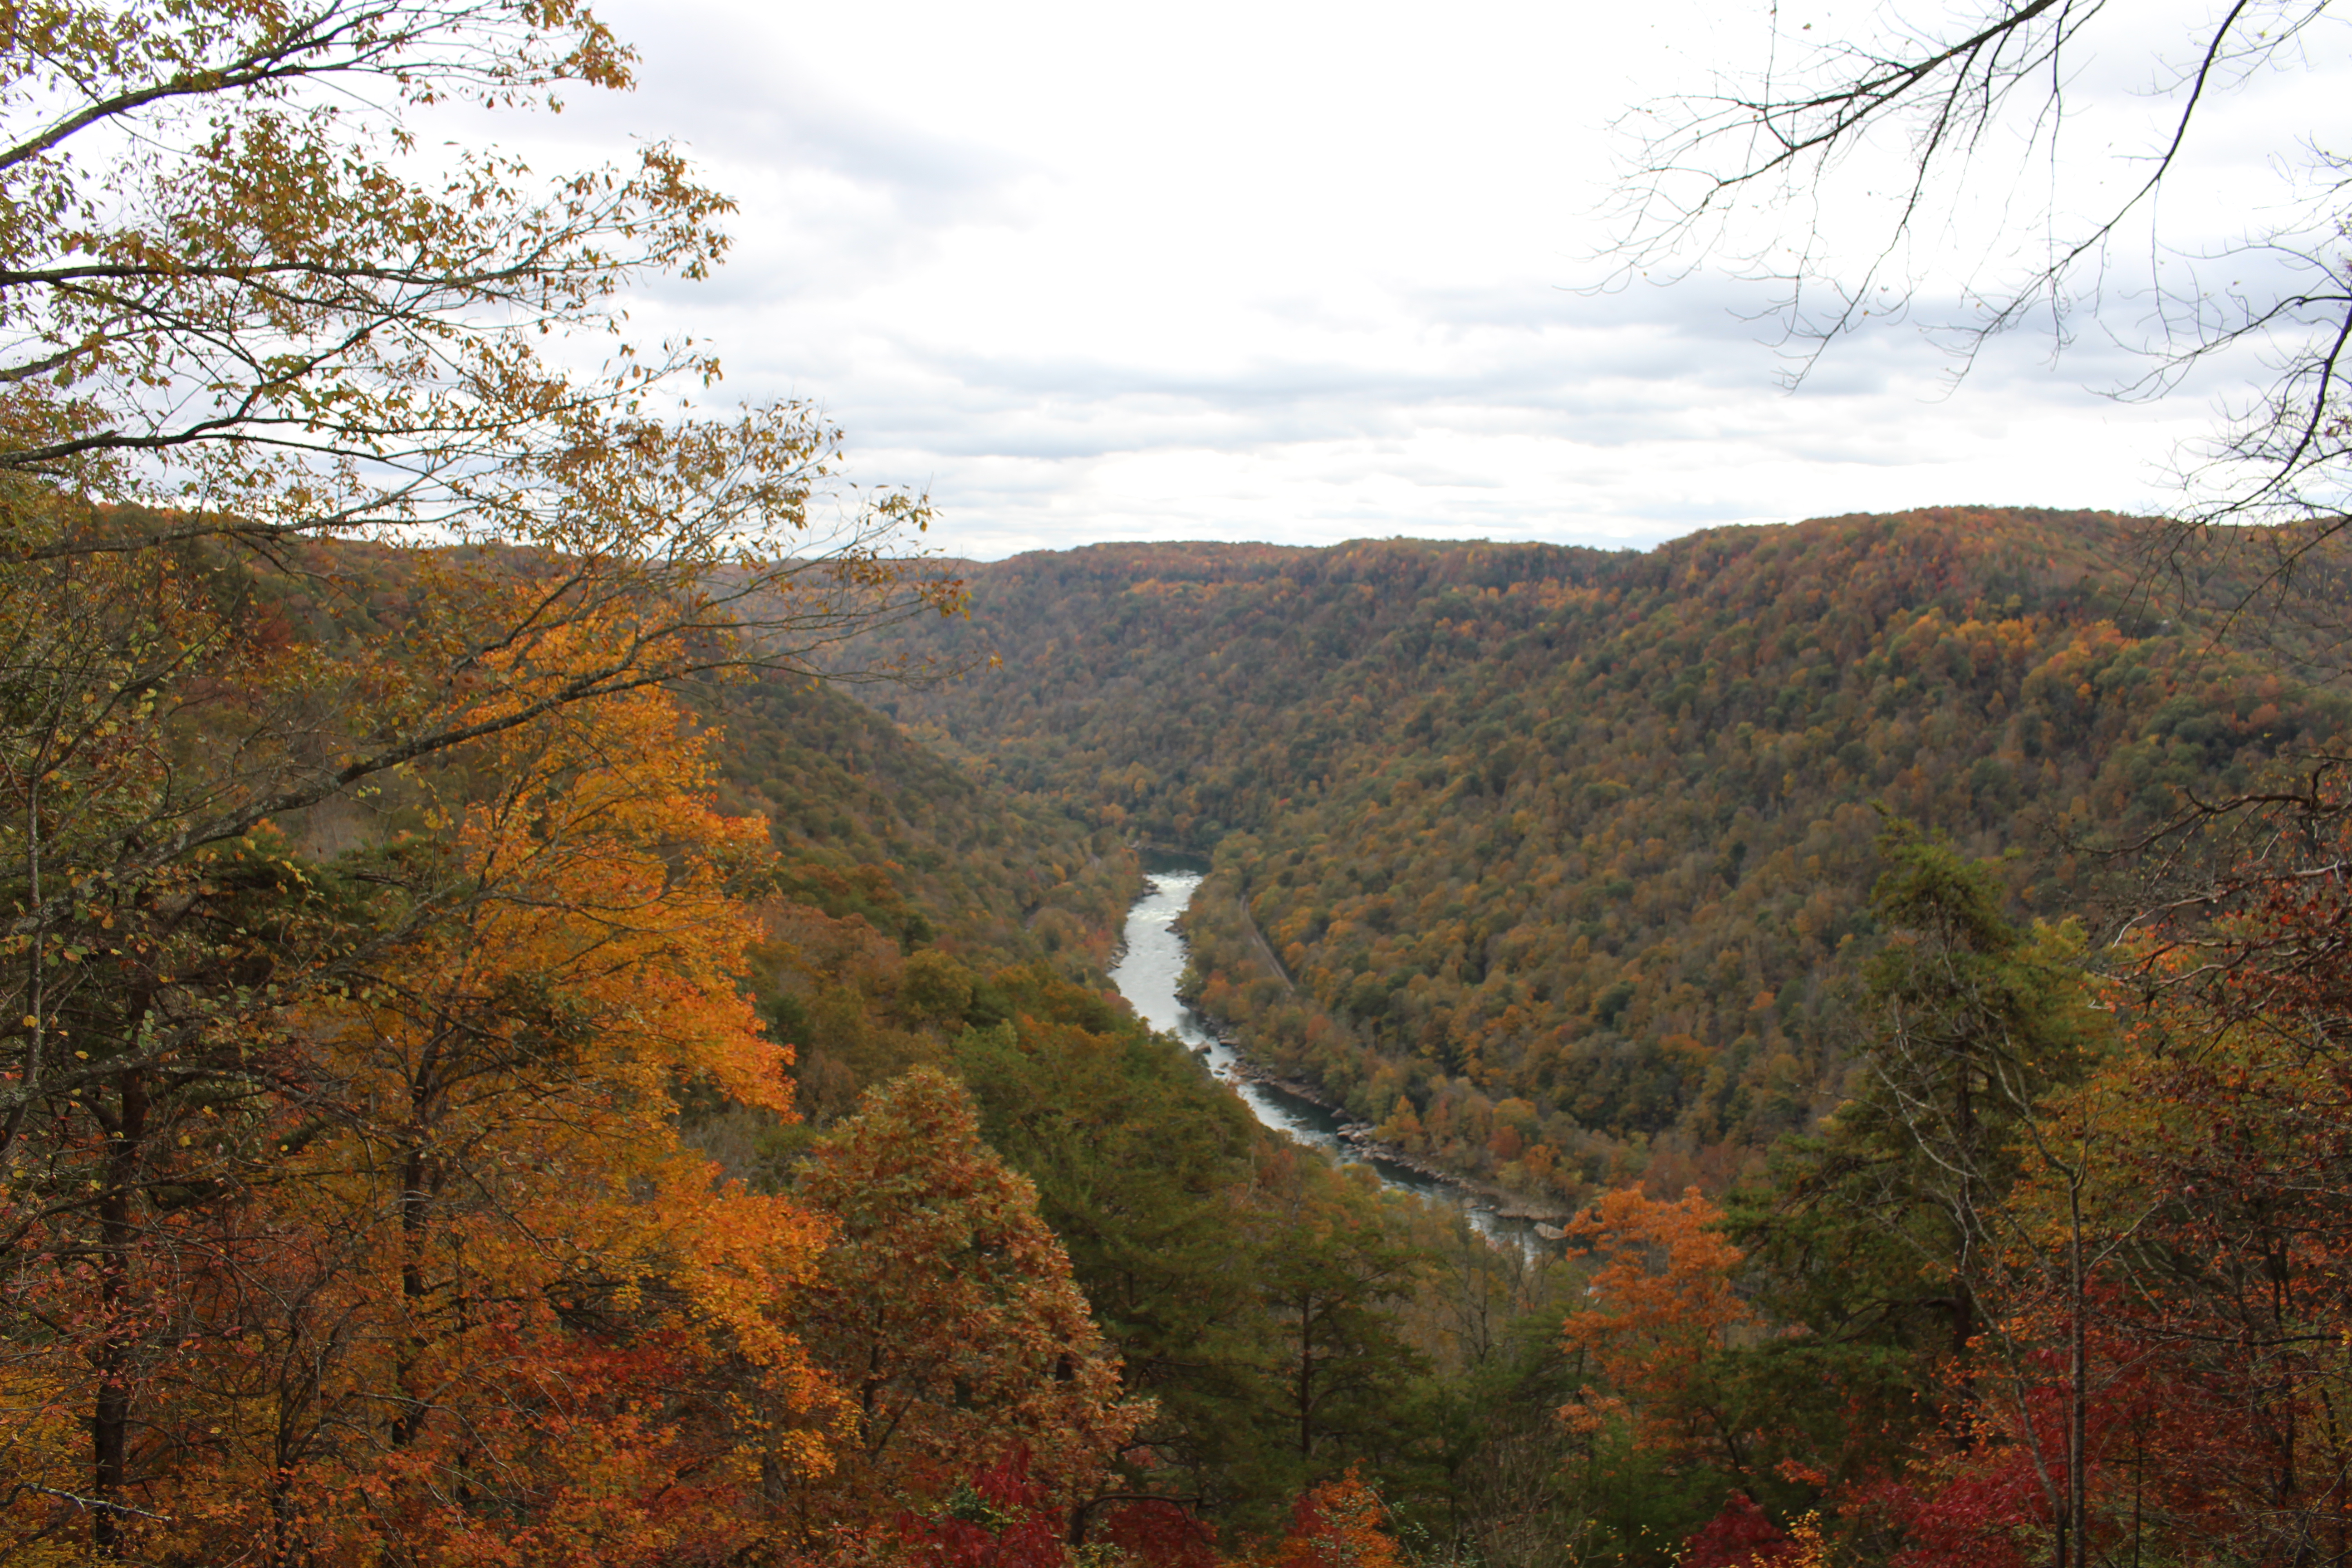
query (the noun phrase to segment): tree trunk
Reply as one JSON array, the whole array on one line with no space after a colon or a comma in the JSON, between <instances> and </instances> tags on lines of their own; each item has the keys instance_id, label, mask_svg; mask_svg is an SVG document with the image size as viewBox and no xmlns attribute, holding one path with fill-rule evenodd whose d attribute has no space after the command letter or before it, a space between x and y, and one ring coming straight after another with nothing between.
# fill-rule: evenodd
<instances>
[{"instance_id":1,"label":"tree trunk","mask_svg":"<svg viewBox=\"0 0 2352 1568\"><path fill-rule=\"evenodd\" d=\"M429 1199L425 1157L420 1142L412 1142L403 1159L399 1208L402 1240L401 1285L407 1319L402 1349L394 1370L395 1383L405 1399L405 1406L391 1424L390 1441L394 1449L410 1446L422 1430L424 1408L410 1385L425 1340L422 1321L426 1289L423 1259Z\"/></svg>"},{"instance_id":2,"label":"tree trunk","mask_svg":"<svg viewBox=\"0 0 2352 1568\"><path fill-rule=\"evenodd\" d=\"M1299 1422L1299 1450L1303 1459L1311 1459L1314 1439L1312 1406L1314 1362L1312 1347L1312 1320L1310 1312L1310 1297L1303 1293L1299 1299L1300 1322L1300 1367L1298 1382Z\"/></svg>"},{"instance_id":3,"label":"tree trunk","mask_svg":"<svg viewBox=\"0 0 2352 1568\"><path fill-rule=\"evenodd\" d=\"M2067 1530L2076 1556L2087 1562L2087 1432L2088 1421L2086 1288L2081 1194L2083 1176L2079 1168L2071 1177L2068 1193L2070 1230L2068 1250L2069 1374L2066 1491Z\"/></svg>"},{"instance_id":4,"label":"tree trunk","mask_svg":"<svg viewBox=\"0 0 2352 1568\"><path fill-rule=\"evenodd\" d=\"M129 1482L128 1443L133 1374L131 1343L137 1329L123 1321L130 1309L130 1270L137 1237L131 1195L147 1128L149 1102L140 1074L125 1073L119 1081L119 1112L108 1133L104 1190L99 1205L100 1232L100 1304L103 1336L95 1357L98 1381L91 1422L94 1507L90 1522L92 1546L101 1556L117 1556L122 1543L121 1516L111 1505L121 1503Z\"/></svg>"}]
</instances>

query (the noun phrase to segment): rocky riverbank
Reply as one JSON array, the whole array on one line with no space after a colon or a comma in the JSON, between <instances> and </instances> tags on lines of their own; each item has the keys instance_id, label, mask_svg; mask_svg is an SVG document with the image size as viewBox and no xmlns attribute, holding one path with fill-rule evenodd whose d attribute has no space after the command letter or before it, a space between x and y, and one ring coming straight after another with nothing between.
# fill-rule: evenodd
<instances>
[{"instance_id":1,"label":"rocky riverbank","mask_svg":"<svg viewBox=\"0 0 2352 1568\"><path fill-rule=\"evenodd\" d=\"M1345 1107L1311 1084L1282 1076L1247 1059L1233 1036L1220 1029L1216 1038L1235 1054L1231 1070L1237 1077L1322 1109L1338 1121L1337 1136L1362 1155L1410 1173L1424 1180L1449 1186L1465 1194L1472 1207L1490 1211L1496 1218L1533 1223L1538 1234L1550 1241L1561 1239L1560 1225L1571 1212L1564 1205L1536 1201L1437 1167L1406 1151L1378 1140L1374 1125L1354 1119Z\"/></svg>"}]
</instances>

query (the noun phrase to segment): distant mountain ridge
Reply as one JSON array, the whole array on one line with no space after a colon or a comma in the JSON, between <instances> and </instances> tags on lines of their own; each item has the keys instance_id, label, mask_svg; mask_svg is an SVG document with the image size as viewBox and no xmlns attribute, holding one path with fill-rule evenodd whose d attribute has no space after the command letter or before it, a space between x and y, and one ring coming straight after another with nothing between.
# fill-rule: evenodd
<instances>
[{"instance_id":1,"label":"distant mountain ridge","mask_svg":"<svg viewBox=\"0 0 2352 1568\"><path fill-rule=\"evenodd\" d=\"M2218 640L2216 615L2159 606L2144 587L2145 524L2099 512L1958 508L1703 532L1639 555L1543 545L1364 542L1318 550L1251 545L1108 545L974 566L971 621L902 628L898 650L1003 660L954 687L877 692L876 706L1003 782L1144 841L1215 852L1218 868L1191 920L1203 1007L1239 1025L1258 1054L1318 1080L1402 1145L1522 1189L1567 1194L1632 1173L1722 1181L1837 1096L1841 950L1876 940L1866 909L1882 807L1988 857L2015 850L2009 880L2026 910L2056 920L2090 901L2095 866L2077 850L2156 823L2190 785L2227 789L2347 723L2341 698L2299 685L2266 650ZM2242 594L2209 580L2207 603L2226 608Z\"/></svg>"}]
</instances>

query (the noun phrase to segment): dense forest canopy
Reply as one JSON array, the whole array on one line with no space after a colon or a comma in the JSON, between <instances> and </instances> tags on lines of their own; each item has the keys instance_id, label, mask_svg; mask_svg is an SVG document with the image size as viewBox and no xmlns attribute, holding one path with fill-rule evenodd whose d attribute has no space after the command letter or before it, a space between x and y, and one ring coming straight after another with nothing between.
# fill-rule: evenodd
<instances>
[{"instance_id":1,"label":"dense forest canopy","mask_svg":"<svg viewBox=\"0 0 2352 1568\"><path fill-rule=\"evenodd\" d=\"M645 409L666 373L716 376L698 352L569 371L537 339L618 329L621 282L715 262L725 206L669 148L548 184L490 151L419 176L409 116L448 94L506 109L628 82L626 48L569 0L31 8L0 22L0 1560L48 1565L1374 1568L1399 1563L1721 1568L2336 1562L2351 1542L2352 1100L2344 700L2315 679L2344 596L2323 553L2298 558L2313 616L2250 621L2222 551L2188 597L2149 598L2132 519L1971 509L1704 533L1643 555L1488 545L1118 546L947 573L918 549L927 503L892 491L828 508L840 436L800 405L657 422ZM1105 985L1120 920L1152 849L1214 857L1189 923L1198 1005L1406 1151L1546 1202L1559 1251L1491 1246L1467 1220L1284 1140ZM964 669L967 682L876 687L877 713L824 678Z\"/></svg>"},{"instance_id":2,"label":"dense forest canopy","mask_svg":"<svg viewBox=\"0 0 2352 1568\"><path fill-rule=\"evenodd\" d=\"M2345 1194L2341 1021L2344 700L2325 683L2336 563L2305 554L2301 616L2248 618L2251 587L2222 568L2263 553L2215 550L2192 597L2149 594L2144 523L2103 514L1955 510L1701 534L1646 554L1391 542L1311 552L1223 545L1109 546L971 567L976 614L913 645L1000 655L1003 668L960 687L885 694L881 706L987 776L1151 844L1215 856L1189 918L1198 1002L1263 1058L1337 1094L1391 1144L1571 1207L1541 1344L1424 1385L1485 1428L1447 1459L1454 1551L1490 1562L1887 1563L2296 1562L2344 1538L2352 1449L2337 1433ZM1385 1494L1409 1511L1415 1482L1387 1469Z\"/></svg>"},{"instance_id":3,"label":"dense forest canopy","mask_svg":"<svg viewBox=\"0 0 2352 1568\"><path fill-rule=\"evenodd\" d=\"M1958 510L1702 533L1639 556L1536 546L1368 543L1315 552L1250 546L1111 546L974 568L975 618L919 635L999 652L1004 667L951 687L885 695L883 707L987 765L991 775L1153 841L1217 855L1218 870L1190 917L1206 1010L1243 1025L1253 1050L1319 1081L1396 1144L1526 1191L1569 1197L1650 1171L1660 1192L1696 1178L1715 1189L1837 1100L1850 1054L1839 955L1879 935L1868 901L1883 813L1922 824L1979 858L1995 858L2021 912L2097 919L2125 889L2107 852L2170 819L2190 787L2222 795L2339 732L2347 710L2273 646L2236 647L2223 619L2234 584L2210 583L2209 613L2153 604L2135 571L2142 525L2104 514Z\"/></svg>"}]
</instances>

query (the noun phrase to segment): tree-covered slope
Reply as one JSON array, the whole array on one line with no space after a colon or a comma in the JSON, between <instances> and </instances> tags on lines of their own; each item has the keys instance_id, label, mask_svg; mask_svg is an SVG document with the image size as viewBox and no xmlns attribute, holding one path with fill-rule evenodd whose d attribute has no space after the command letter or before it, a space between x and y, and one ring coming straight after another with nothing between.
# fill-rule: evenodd
<instances>
[{"instance_id":1,"label":"tree-covered slope","mask_svg":"<svg viewBox=\"0 0 2352 1568\"><path fill-rule=\"evenodd\" d=\"M973 591L969 620L914 623L898 632L898 650L970 661L996 657L1002 664L943 687L869 690L876 707L1013 788L1083 807L1145 841L1198 852L1233 827L1263 825L1360 745L1381 740L1389 725L1369 702L1414 689L1455 650L1428 646L1430 619L1491 591L1538 582L1581 583L1613 560L1603 552L1538 546L1465 546L1402 541L1320 550L1232 544L1106 545L962 566Z\"/></svg>"},{"instance_id":2,"label":"tree-covered slope","mask_svg":"<svg viewBox=\"0 0 2352 1568\"><path fill-rule=\"evenodd\" d=\"M1016 795L929 749L835 688L803 678L741 673L682 688L683 713L708 743L714 807L725 816L764 819L776 855L737 890L761 906L769 936L751 981L775 1035L793 1047L803 1106L820 1121L848 1110L861 1090L917 1058L891 1040L876 1041L871 1019L904 959L929 948L980 971L1036 963L1098 991L1140 879L1137 854L1115 829L1088 823L1057 804ZM309 549L302 572L266 576L191 552L189 563L222 604L259 617L276 643L397 647L418 615L419 584L465 564L493 574L520 559L480 552L439 558L340 541ZM279 821L301 849L321 857L410 837L426 828L425 800L414 769L358 798L334 797ZM487 774L453 789L478 794L498 783ZM116 517L133 522L154 516L118 508ZM457 777L467 763L435 763Z\"/></svg>"},{"instance_id":3,"label":"tree-covered slope","mask_svg":"<svg viewBox=\"0 0 2352 1568\"><path fill-rule=\"evenodd\" d=\"M1778 1131L1805 1122L1841 1079L1840 952L1874 939L1867 903L1881 808L2010 861L2012 894L2029 913L2060 919L2091 900L2098 860L2084 852L2159 821L2189 785L2226 786L2341 721L2337 703L2298 691L2271 662L2225 647L2195 611L2154 611L2139 588L2133 523L2103 514L1954 510L1704 533L1638 556L1532 546L1380 543L1307 551L1236 545L1106 547L976 568L974 617L953 651L993 647L1003 666L951 689L887 695L896 716L994 764L998 776L1145 838L1216 853L1219 868L1191 919L1204 1008L1242 1024L1259 1054L1317 1078L1398 1143L1527 1188L1570 1193L1613 1175L1727 1177Z\"/></svg>"},{"instance_id":4,"label":"tree-covered slope","mask_svg":"<svg viewBox=\"0 0 2352 1568\"><path fill-rule=\"evenodd\" d=\"M1048 958L1071 973L1098 972L1108 961L1139 881L1134 854L1116 832L1087 824L1050 804L1017 796L907 738L866 707L828 688L801 682L764 681L709 692L702 708L720 735L715 751L722 772L721 810L767 817L788 868L787 889L837 914L854 912L904 943L932 940L971 961L990 963Z\"/></svg>"}]
</instances>

